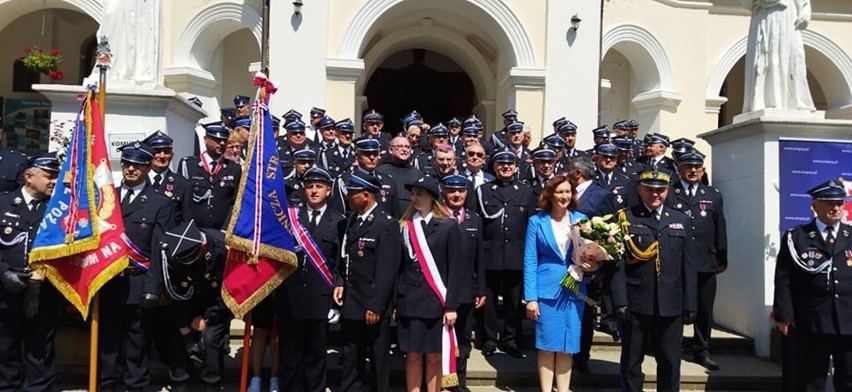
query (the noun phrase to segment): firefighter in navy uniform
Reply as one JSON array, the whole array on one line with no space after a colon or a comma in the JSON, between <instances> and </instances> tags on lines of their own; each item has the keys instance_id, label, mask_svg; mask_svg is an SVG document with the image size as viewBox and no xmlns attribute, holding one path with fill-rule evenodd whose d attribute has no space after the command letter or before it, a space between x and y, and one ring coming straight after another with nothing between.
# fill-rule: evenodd
<instances>
[{"instance_id":1,"label":"firefighter in navy uniform","mask_svg":"<svg viewBox=\"0 0 852 392\"><path fill-rule=\"evenodd\" d=\"M316 163L317 154L314 150L306 149L293 152L293 170L285 178L285 187L288 199L288 205L291 207L302 208L305 204L305 195L303 187L303 174Z\"/></svg>"},{"instance_id":2,"label":"firefighter in navy uniform","mask_svg":"<svg viewBox=\"0 0 852 392\"><path fill-rule=\"evenodd\" d=\"M171 199L175 204L175 220L176 224L192 219L192 187L187 179L171 170L170 166L174 156L173 151L173 139L164 133L158 130L142 141L149 146L154 156L151 162L151 169L149 173L150 183L155 190Z\"/></svg>"},{"instance_id":3,"label":"firefighter in navy uniform","mask_svg":"<svg viewBox=\"0 0 852 392\"><path fill-rule=\"evenodd\" d=\"M155 270L150 270L152 249L158 250L156 238L166 230L174 226L174 206L170 199L156 192L150 184L148 174L153 155L146 145L138 142L121 147L121 167L123 180L118 190L121 209L126 234L125 241L128 245L130 263L128 267L104 285L101 291L101 312L109 316L101 319L99 354L99 391L142 391L150 382L148 351L150 347L150 336L146 336L146 323L158 321L145 318L141 306L147 281L156 279Z\"/></svg>"},{"instance_id":4,"label":"firefighter in navy uniform","mask_svg":"<svg viewBox=\"0 0 852 392\"><path fill-rule=\"evenodd\" d=\"M713 310L716 292L717 275L727 269L728 259L726 222L723 207L723 199L718 190L701 183L704 172L704 155L695 150L680 155L678 166L681 180L670 187L670 195L665 202L667 206L681 211L692 218L693 235L697 245L695 251L695 265L697 272L697 314L692 341L692 351L695 362L710 370L719 370L719 365L710 356L710 341L713 322Z\"/></svg>"},{"instance_id":5,"label":"firefighter in navy uniform","mask_svg":"<svg viewBox=\"0 0 852 392\"><path fill-rule=\"evenodd\" d=\"M330 207L346 215L351 211L346 199L348 189L346 185L352 175L376 177L382 186L376 197L377 201L385 212L397 218L402 215L397 200L398 191L395 180L389 175L375 172L380 160L380 144L378 140L370 138L362 138L355 142L356 148L356 166L337 177L333 186L332 195L329 203Z\"/></svg>"},{"instance_id":6,"label":"firefighter in navy uniform","mask_svg":"<svg viewBox=\"0 0 852 392\"><path fill-rule=\"evenodd\" d=\"M22 152L12 149L0 149L0 193L5 192L11 192L19 189L22 184L22 164L27 160L27 156ZM2 124L0 124L0 142L2 141L4 133L2 129Z\"/></svg>"},{"instance_id":7,"label":"firefighter in navy uniform","mask_svg":"<svg viewBox=\"0 0 852 392\"><path fill-rule=\"evenodd\" d=\"M204 138L206 150L201 155L182 158L178 165L181 175L188 179L192 187L192 195L191 214L197 225L202 228L223 229L226 224L226 212L231 210L234 204L242 171L240 165L224 158L224 154L229 132L226 128L216 125L209 125L205 127L206 134Z\"/></svg>"},{"instance_id":8,"label":"firefighter in navy uniform","mask_svg":"<svg viewBox=\"0 0 852 392\"><path fill-rule=\"evenodd\" d=\"M337 178L342 173L348 171L355 161L355 149L353 143L354 125L350 119L346 118L335 123L337 142L334 147L326 150L319 156L319 166L325 168L333 178Z\"/></svg>"},{"instance_id":9,"label":"firefighter in navy uniform","mask_svg":"<svg viewBox=\"0 0 852 392\"><path fill-rule=\"evenodd\" d=\"M794 227L783 234L775 268L774 318L782 334L792 334L796 356L790 359L795 363L794 391L823 391L827 389L826 382L827 374L831 373L834 391L852 391L852 306L849 301L852 295L852 258L852 226L841 222L844 215L844 204L848 199L843 182L830 180L818 185L807 192L813 199L811 207L816 217L808 223Z\"/></svg>"},{"instance_id":10,"label":"firefighter in navy uniform","mask_svg":"<svg viewBox=\"0 0 852 392\"><path fill-rule=\"evenodd\" d=\"M627 221L626 232L627 251L623 258L615 261L615 272L611 282L612 300L616 313L623 323L622 351L620 363L623 390L634 391L643 391L642 363L644 359L644 343L649 336L657 366L656 390L661 391L679 391L682 335L683 326L694 323L696 312L696 278L694 248L691 219L682 212L665 206L670 177L665 173L657 171L647 171L640 174L639 195L642 203L619 212L619 218Z\"/></svg>"},{"instance_id":11,"label":"firefighter in navy uniform","mask_svg":"<svg viewBox=\"0 0 852 392\"><path fill-rule=\"evenodd\" d=\"M561 137L565 140L564 149L564 155L569 161L574 157L589 155L584 151L576 148L577 130L577 126L569 120L566 120L566 122L560 125L557 131Z\"/></svg>"},{"instance_id":12,"label":"firefighter in navy uniform","mask_svg":"<svg viewBox=\"0 0 852 392\"><path fill-rule=\"evenodd\" d=\"M299 210L299 223L304 227L323 257L314 259L303 248L298 251L298 269L279 286L276 293L280 348L280 385L282 391L322 392L326 390L328 333L330 321L337 322L340 312L332 307L333 274L337 271L338 256L340 252L340 238L344 229L345 216L327 207L326 203L331 191L332 177L323 169L315 167L304 172L303 180L307 205ZM321 273L321 264L325 265L329 274ZM325 277L332 277L332 282L327 282Z\"/></svg>"},{"instance_id":13,"label":"firefighter in navy uniform","mask_svg":"<svg viewBox=\"0 0 852 392\"><path fill-rule=\"evenodd\" d=\"M222 382L224 367L224 358L228 343L228 329L233 316L221 298L221 285L227 253L224 234L221 230L198 227L194 221L188 221L173 229L167 231L160 237L161 251L156 254L168 268L164 268L167 292L175 302L175 313L179 318L179 331L185 340L186 354L201 365L199 376L207 392L220 391Z\"/></svg>"},{"instance_id":14,"label":"firefighter in navy uniform","mask_svg":"<svg viewBox=\"0 0 852 392\"><path fill-rule=\"evenodd\" d=\"M50 391L56 377L54 341L56 314L61 298L50 282L38 276L34 276L28 265L27 257L53 191L60 168L58 160L51 154L31 158L21 165L23 186L14 191L0 194L0 391Z\"/></svg>"},{"instance_id":15,"label":"firefighter in navy uniform","mask_svg":"<svg viewBox=\"0 0 852 392\"><path fill-rule=\"evenodd\" d=\"M546 146L544 147L540 147L532 152L533 159L532 172L527 179L527 183L532 188L536 201L542 192L546 181L554 176L554 169L557 162L557 156L555 152Z\"/></svg>"},{"instance_id":16,"label":"firefighter in navy uniform","mask_svg":"<svg viewBox=\"0 0 852 392\"><path fill-rule=\"evenodd\" d=\"M493 355L498 347L512 357L521 358L526 357L518 346L518 339L521 332L521 322L524 312L521 304L523 275L523 253L528 217L536 211L536 202L532 188L517 179L518 162L515 154L509 151L502 151L495 154L491 159L496 177L494 181L479 186L476 190L476 210L483 219L483 236L486 265L485 277L487 297L484 309L484 323L485 337L483 341L482 352L485 357ZM500 332L497 308L497 297L502 295L504 311L504 328Z\"/></svg>"},{"instance_id":17,"label":"firefighter in navy uniform","mask_svg":"<svg viewBox=\"0 0 852 392\"><path fill-rule=\"evenodd\" d=\"M341 320L343 367L341 385L341 391L357 391L368 390L384 392L389 390L389 354L391 338L390 323L394 290L401 263L402 249L399 222L387 213L376 200L381 189L381 184L377 178L361 173L356 173L348 177L346 185L348 189L346 197L353 211L348 217L342 243L341 257L333 295L334 302L341 307ZM370 371L365 370L368 357L370 362Z\"/></svg>"},{"instance_id":18,"label":"firefighter in navy uniform","mask_svg":"<svg viewBox=\"0 0 852 392\"><path fill-rule=\"evenodd\" d=\"M635 195L630 195L627 193L631 191L635 192L636 186L634 183L631 187L631 179L621 171L617 169L619 150L617 146L609 143L598 145L595 150L594 161L596 170L594 179L595 183L613 193L615 201L618 206L624 207L627 203L626 198L635 199Z\"/></svg>"},{"instance_id":19,"label":"firefighter in navy uniform","mask_svg":"<svg viewBox=\"0 0 852 392\"><path fill-rule=\"evenodd\" d=\"M362 118L362 137L366 137L379 140L380 146L380 151L383 152L387 151L390 141L390 136L388 133L382 132L384 125L384 116L380 113L374 110L368 110L363 113Z\"/></svg>"},{"instance_id":20,"label":"firefighter in navy uniform","mask_svg":"<svg viewBox=\"0 0 852 392\"><path fill-rule=\"evenodd\" d=\"M469 181L463 175L451 175L444 177L441 181L441 195L450 215L458 222L462 237L461 248L462 255L461 259L466 263L460 270L459 303L457 311L458 316L455 326L458 339L459 354L457 360L457 374L459 379L458 392L467 392L466 383L466 376L467 362L472 349L472 336L474 320L474 309L481 309L486 303L485 288L485 264L482 234L482 219L477 213L464 207L468 196Z\"/></svg>"}]
</instances>

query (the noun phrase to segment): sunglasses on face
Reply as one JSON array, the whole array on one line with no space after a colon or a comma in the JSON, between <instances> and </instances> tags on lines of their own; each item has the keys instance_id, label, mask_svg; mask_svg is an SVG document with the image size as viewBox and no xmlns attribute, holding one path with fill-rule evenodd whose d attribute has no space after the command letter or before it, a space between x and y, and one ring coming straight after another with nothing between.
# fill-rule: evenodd
<instances>
[{"instance_id":1,"label":"sunglasses on face","mask_svg":"<svg viewBox=\"0 0 852 392\"><path fill-rule=\"evenodd\" d=\"M477 157L482 158L486 155L482 152L467 152L467 156L470 157Z\"/></svg>"}]
</instances>

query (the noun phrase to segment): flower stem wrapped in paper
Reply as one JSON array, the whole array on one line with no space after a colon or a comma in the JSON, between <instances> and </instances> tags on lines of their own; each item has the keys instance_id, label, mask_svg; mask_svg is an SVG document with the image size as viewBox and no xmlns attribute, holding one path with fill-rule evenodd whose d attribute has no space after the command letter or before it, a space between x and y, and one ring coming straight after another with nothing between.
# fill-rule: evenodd
<instances>
[{"instance_id":1,"label":"flower stem wrapped in paper","mask_svg":"<svg viewBox=\"0 0 852 392\"><path fill-rule=\"evenodd\" d=\"M628 222L608 222L614 216L610 214L602 217L595 217L581 220L574 225L572 232L573 251L572 256L572 263L569 267L565 277L561 281L562 286L577 293L584 276L584 271L596 271L600 266L601 262L621 258L625 251L623 225Z\"/></svg>"}]
</instances>

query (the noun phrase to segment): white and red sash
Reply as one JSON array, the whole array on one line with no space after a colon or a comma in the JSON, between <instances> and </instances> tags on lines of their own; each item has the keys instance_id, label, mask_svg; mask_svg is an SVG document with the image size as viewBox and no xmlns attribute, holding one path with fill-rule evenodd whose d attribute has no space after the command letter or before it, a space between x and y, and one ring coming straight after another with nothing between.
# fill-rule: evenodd
<instances>
[{"instance_id":1,"label":"white and red sash","mask_svg":"<svg viewBox=\"0 0 852 392\"><path fill-rule=\"evenodd\" d=\"M126 234L122 234L121 237L124 241L127 246L128 254L129 261L131 265L143 271L147 271L150 267L150 258L144 254L144 253L139 247L135 245L132 241Z\"/></svg>"},{"instance_id":2,"label":"white and red sash","mask_svg":"<svg viewBox=\"0 0 852 392\"><path fill-rule=\"evenodd\" d=\"M334 280L327 263L326 257L320 250L307 230L298 219L299 208L291 208L287 210L292 229L291 234L315 269L327 284L332 288L334 284Z\"/></svg>"},{"instance_id":3,"label":"white and red sash","mask_svg":"<svg viewBox=\"0 0 852 392\"><path fill-rule=\"evenodd\" d=\"M425 237L422 227L419 223L420 213L416 213L406 226L403 235L409 254L414 254L427 283L441 303L442 309L445 305L447 290L446 286L442 280L439 271ZM445 325L442 329L442 387L444 388L458 385L456 356L457 346L453 326Z\"/></svg>"}]
</instances>

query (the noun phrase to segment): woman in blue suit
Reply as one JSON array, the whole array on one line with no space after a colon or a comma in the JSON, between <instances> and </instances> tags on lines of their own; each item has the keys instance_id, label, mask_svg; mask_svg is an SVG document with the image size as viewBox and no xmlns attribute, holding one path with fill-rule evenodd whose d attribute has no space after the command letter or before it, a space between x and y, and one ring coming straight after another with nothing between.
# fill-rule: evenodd
<instances>
[{"instance_id":1,"label":"woman in blue suit","mask_svg":"<svg viewBox=\"0 0 852 392\"><path fill-rule=\"evenodd\" d=\"M576 194L567 177L560 175L548 180L538 202L541 211L529 219L525 242L524 269L524 294L527 316L535 322L536 347L538 351L538 369L541 391L552 392L554 378L558 392L569 392L572 364L572 354L580 350L581 323L584 304L573 291L563 288L560 283L572 262L571 257L573 249L571 238L572 225L587 216L573 210L577 205ZM585 294L586 284L582 281L579 292ZM584 263L580 268L587 272L590 266Z\"/></svg>"}]
</instances>

